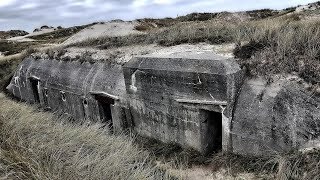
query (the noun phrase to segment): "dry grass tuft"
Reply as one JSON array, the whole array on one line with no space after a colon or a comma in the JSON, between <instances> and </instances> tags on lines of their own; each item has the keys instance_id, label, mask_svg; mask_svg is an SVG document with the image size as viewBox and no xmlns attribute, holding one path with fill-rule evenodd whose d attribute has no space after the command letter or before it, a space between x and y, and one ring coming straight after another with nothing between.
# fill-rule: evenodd
<instances>
[{"instance_id":1,"label":"dry grass tuft","mask_svg":"<svg viewBox=\"0 0 320 180\"><path fill-rule=\"evenodd\" d=\"M1 93L0 98L0 178L11 179L169 179L169 176L163 171L158 169L147 152L140 149L133 143L133 138L125 135L112 135L105 129L103 129L101 124L72 124L62 118L57 119L54 115L38 111L34 108L23 104L16 103L6 98Z\"/></svg>"},{"instance_id":2,"label":"dry grass tuft","mask_svg":"<svg viewBox=\"0 0 320 180\"><path fill-rule=\"evenodd\" d=\"M172 26L177 23L180 22L175 19L171 18L155 19L149 18L145 18L143 19L139 19L137 20L138 24L135 27L136 30L141 31L149 31L155 29L161 28L164 27L168 27Z\"/></svg>"},{"instance_id":3,"label":"dry grass tuft","mask_svg":"<svg viewBox=\"0 0 320 180\"><path fill-rule=\"evenodd\" d=\"M9 56L7 55L12 55L20 53L29 48L36 48L41 46L42 45L38 42L32 42L34 41L28 42L19 42L4 40L0 40L0 53L1 51L4 55Z\"/></svg>"},{"instance_id":4,"label":"dry grass tuft","mask_svg":"<svg viewBox=\"0 0 320 180\"><path fill-rule=\"evenodd\" d=\"M0 60L0 91L6 91L6 86L9 85L11 79L17 67L22 60L36 51L36 50L32 48L28 48L22 52L21 53L9 56L1 57Z\"/></svg>"},{"instance_id":5,"label":"dry grass tuft","mask_svg":"<svg viewBox=\"0 0 320 180\"><path fill-rule=\"evenodd\" d=\"M245 41L250 42L238 47L235 51L235 56L241 59L239 62L243 65L247 67L251 75L267 76L265 75L284 73L297 73L306 81L315 84L320 83L320 21L308 21L284 20L282 19L277 21L272 20L255 23L248 26L240 30L241 32L239 42Z\"/></svg>"},{"instance_id":6,"label":"dry grass tuft","mask_svg":"<svg viewBox=\"0 0 320 180\"><path fill-rule=\"evenodd\" d=\"M28 105L21 103L17 103L0 94L0 178L5 179L174 179L167 172L165 168L158 167L154 161L154 154L158 161L164 162L177 169L192 167L194 165L205 165L211 168L212 172L217 172L221 169L226 169L230 175L235 177L242 173L253 173L266 179L277 179L281 180L298 179L320 179L320 150L313 150L305 152L294 152L286 154L278 154L268 157L243 156L225 153L212 154L212 158L202 156L191 150L185 150L175 145L160 143L154 140L141 138L134 138L123 134L113 135L100 124L76 123L63 118L58 118L53 114L42 112Z\"/></svg>"},{"instance_id":7,"label":"dry grass tuft","mask_svg":"<svg viewBox=\"0 0 320 180\"><path fill-rule=\"evenodd\" d=\"M205 42L213 44L217 44L234 42L238 45L234 52L235 56L240 59L239 63L247 68L250 75L257 76L268 76L281 73L294 73L298 74L306 81L315 84L320 84L320 21L316 20L301 20L299 14L287 14L278 17L246 22L232 23L225 21L216 20L187 22L181 22L168 27L153 30L145 34L123 36L121 37L108 37L89 40L70 45L71 46L94 46L103 49L115 47L143 44L149 44L156 43L165 46L171 46L186 43L194 43ZM272 12L268 10L261 12L263 16ZM148 29L148 27L140 27L143 29Z\"/></svg>"},{"instance_id":8,"label":"dry grass tuft","mask_svg":"<svg viewBox=\"0 0 320 180\"><path fill-rule=\"evenodd\" d=\"M98 24L96 21L95 23L87 24L88 25L77 26L66 28L57 28L59 29L52 32L42 34L33 36L28 37L30 38L39 41L42 43L60 43L64 41L71 36L76 33L84 29L93 25Z\"/></svg>"},{"instance_id":9,"label":"dry grass tuft","mask_svg":"<svg viewBox=\"0 0 320 180\"><path fill-rule=\"evenodd\" d=\"M203 22L184 22L176 24L172 26L151 31L146 34L134 34L125 36L117 37L107 37L92 39L88 39L88 40L69 45L69 46L86 47L91 46L98 47L101 49L107 49L113 47L117 47L133 45L142 44L151 44L155 43L166 46L179 45L177 44L189 43L208 42L214 44L219 44L227 42L233 42L233 36L235 32L236 25L231 25L226 22L207 21ZM140 27L143 28L148 29L148 27Z\"/></svg>"},{"instance_id":10,"label":"dry grass tuft","mask_svg":"<svg viewBox=\"0 0 320 180\"><path fill-rule=\"evenodd\" d=\"M259 176L267 175L272 176L276 170L277 166L276 162L270 161L271 157L266 157L246 156L238 155L230 153L226 153L220 152L221 153L214 154L211 160L211 164L210 165L213 171L217 171L222 168L227 169L231 175L235 176L239 173L253 173Z\"/></svg>"},{"instance_id":11,"label":"dry grass tuft","mask_svg":"<svg viewBox=\"0 0 320 180\"><path fill-rule=\"evenodd\" d=\"M106 49L125 46L151 44L155 43L165 46L170 46L188 43L193 43L206 42L212 44L218 44L234 42L237 45L234 51L235 57L239 59L239 64L247 69L249 76L260 76L268 78L276 74L296 74L315 87L320 87L320 20L301 20L300 14L286 14L286 15L246 22L231 23L226 21L215 20L188 22L181 22L168 27L150 31L145 34L123 36L121 37L107 37L89 40L70 45L83 47L92 46L102 49ZM140 27L147 29L149 27ZM266 11L267 14L272 12Z\"/></svg>"},{"instance_id":12,"label":"dry grass tuft","mask_svg":"<svg viewBox=\"0 0 320 180\"><path fill-rule=\"evenodd\" d=\"M219 153L214 155L211 162L211 166L213 171L217 171L221 168L227 169L231 175L235 176L239 173L247 172L248 173L253 173L264 179L291 180L296 179L310 180L309 179L320 179L320 149L315 149L307 152L302 152L298 151L292 152L285 154L277 154L266 157L244 156L237 155L229 153Z\"/></svg>"},{"instance_id":13,"label":"dry grass tuft","mask_svg":"<svg viewBox=\"0 0 320 180\"><path fill-rule=\"evenodd\" d=\"M320 160L320 151L319 149L315 149L307 152L297 152L280 155L276 155L268 162L274 164L276 168L275 175L276 179L280 180L299 179L320 179L320 166L319 168Z\"/></svg>"},{"instance_id":14,"label":"dry grass tuft","mask_svg":"<svg viewBox=\"0 0 320 180\"><path fill-rule=\"evenodd\" d=\"M161 142L158 140L150 138L138 136L135 141L140 147L146 150L152 154L159 161L167 164L170 165L175 168L180 169L190 168L195 165L206 165L210 163L211 161L210 157L207 157L194 150L190 148L183 148L180 146L176 144L172 143L165 143Z\"/></svg>"}]
</instances>

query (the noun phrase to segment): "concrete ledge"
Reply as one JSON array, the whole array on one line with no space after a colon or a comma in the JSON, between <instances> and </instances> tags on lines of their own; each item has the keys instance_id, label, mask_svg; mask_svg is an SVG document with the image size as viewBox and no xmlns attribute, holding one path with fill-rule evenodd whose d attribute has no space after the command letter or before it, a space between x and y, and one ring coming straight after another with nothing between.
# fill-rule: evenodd
<instances>
[{"instance_id":1,"label":"concrete ledge","mask_svg":"<svg viewBox=\"0 0 320 180\"><path fill-rule=\"evenodd\" d=\"M117 101L120 99L119 96L116 96L105 92L101 92L97 91L99 92L92 91L94 92L90 92L90 94L97 95L99 95L107 97L113 99Z\"/></svg>"},{"instance_id":2,"label":"concrete ledge","mask_svg":"<svg viewBox=\"0 0 320 180\"><path fill-rule=\"evenodd\" d=\"M181 103L199 104L214 105L227 105L227 101L212 101L204 100L188 99L175 99L176 102Z\"/></svg>"}]
</instances>

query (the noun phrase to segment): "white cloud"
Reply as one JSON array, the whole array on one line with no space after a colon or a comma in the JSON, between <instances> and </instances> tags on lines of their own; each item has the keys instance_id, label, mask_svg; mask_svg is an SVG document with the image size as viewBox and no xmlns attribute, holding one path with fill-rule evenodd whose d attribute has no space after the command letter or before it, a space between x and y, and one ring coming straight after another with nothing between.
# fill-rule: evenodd
<instances>
[{"instance_id":1,"label":"white cloud","mask_svg":"<svg viewBox=\"0 0 320 180\"><path fill-rule=\"evenodd\" d=\"M189 3L184 0L153 0L152 3L158 5L172 5L183 2L187 3ZM207 0L203 0L205 1ZM212 2L211 0L210 2Z\"/></svg>"},{"instance_id":2,"label":"white cloud","mask_svg":"<svg viewBox=\"0 0 320 180\"><path fill-rule=\"evenodd\" d=\"M82 13L74 12L70 12L64 11L66 12L61 12L60 15L62 17L69 18L81 16Z\"/></svg>"},{"instance_id":3,"label":"white cloud","mask_svg":"<svg viewBox=\"0 0 320 180\"><path fill-rule=\"evenodd\" d=\"M153 2L154 4L165 5L171 4L175 3L171 0L154 0Z\"/></svg>"},{"instance_id":4,"label":"white cloud","mask_svg":"<svg viewBox=\"0 0 320 180\"><path fill-rule=\"evenodd\" d=\"M303 4L310 3L310 0L309 1L307 0L290 0L291 2L297 4L301 4L302 5Z\"/></svg>"},{"instance_id":5,"label":"white cloud","mask_svg":"<svg viewBox=\"0 0 320 180\"><path fill-rule=\"evenodd\" d=\"M29 3L23 4L18 8L23 10L28 9L32 9L38 7L38 4L34 2Z\"/></svg>"},{"instance_id":6,"label":"white cloud","mask_svg":"<svg viewBox=\"0 0 320 180\"><path fill-rule=\"evenodd\" d=\"M98 8L97 6L97 10L99 10L101 12L107 12L111 10L113 10L117 8L118 7L113 4L108 2L105 3L102 3Z\"/></svg>"},{"instance_id":7,"label":"white cloud","mask_svg":"<svg viewBox=\"0 0 320 180\"><path fill-rule=\"evenodd\" d=\"M69 2L69 4L67 5L74 6L78 6L89 7L93 7L97 5L96 3L95 5L95 0L68 0Z\"/></svg>"},{"instance_id":8,"label":"white cloud","mask_svg":"<svg viewBox=\"0 0 320 180\"><path fill-rule=\"evenodd\" d=\"M160 5L158 6L167 5L173 5L179 2L183 2L185 0L134 0L132 4L133 9L134 8L138 8L150 5Z\"/></svg>"},{"instance_id":9,"label":"white cloud","mask_svg":"<svg viewBox=\"0 0 320 180\"><path fill-rule=\"evenodd\" d=\"M231 11L236 11L267 8L280 9L292 6L307 4L317 0L288 0L284 1L276 0L195 0L18 0L0 0L0 30L19 29L32 30L40 24L71 26L80 24L89 23L95 21L117 19L132 20L138 18L150 17L151 18L174 17L178 15L183 15L194 12L208 12Z\"/></svg>"},{"instance_id":10,"label":"white cloud","mask_svg":"<svg viewBox=\"0 0 320 180\"><path fill-rule=\"evenodd\" d=\"M15 0L0 0L0 7L4 7L9 5L14 4Z\"/></svg>"},{"instance_id":11,"label":"white cloud","mask_svg":"<svg viewBox=\"0 0 320 180\"><path fill-rule=\"evenodd\" d=\"M139 8L147 5L151 3L150 2L149 0L134 0L132 4L133 8Z\"/></svg>"}]
</instances>

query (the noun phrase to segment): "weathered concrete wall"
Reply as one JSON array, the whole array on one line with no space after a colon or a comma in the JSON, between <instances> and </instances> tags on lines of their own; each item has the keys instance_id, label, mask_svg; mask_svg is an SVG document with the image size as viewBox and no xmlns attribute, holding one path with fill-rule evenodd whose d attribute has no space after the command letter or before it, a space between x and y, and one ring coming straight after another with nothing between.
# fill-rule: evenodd
<instances>
[{"instance_id":1,"label":"weathered concrete wall","mask_svg":"<svg viewBox=\"0 0 320 180\"><path fill-rule=\"evenodd\" d=\"M205 153L220 149L240 154L266 155L272 153L315 146L320 144L320 98L313 95L294 81L286 79L281 79L270 84L262 79L248 79L244 82L244 73L234 59L226 59L211 53L186 52L162 56L156 55L143 56L134 58L123 66L103 63L93 63L67 62L54 60L42 59L37 60L30 58L25 59L19 66L10 84L7 88L14 96L30 103L38 103L46 109L67 114L76 119L87 119L105 122L106 118L112 119L114 130L121 130L126 127L130 127L139 134L157 139L166 142L174 142L186 147L191 147ZM102 112L112 114L107 117ZM110 108L105 109L106 103Z\"/></svg>"},{"instance_id":2,"label":"weathered concrete wall","mask_svg":"<svg viewBox=\"0 0 320 180\"><path fill-rule=\"evenodd\" d=\"M25 59L18 68L12 81L8 88L15 96L31 103L39 102L42 107L54 111L67 114L77 119L104 120L101 111L107 111L112 114L113 125L117 130L130 126L141 135L147 136L167 142L174 142L187 147L192 147L204 153L210 152L214 149L222 148L227 151L231 148L230 134L230 124L232 116L232 108L242 81L243 73L237 63L232 59L226 59L211 53L185 53L172 55L168 57L146 56L133 59L124 66L100 63L90 64L91 63L69 62L39 59L41 60ZM101 102L109 100L112 99L110 110L102 108ZM104 100L103 96L110 98Z\"/></svg>"},{"instance_id":3,"label":"weathered concrete wall","mask_svg":"<svg viewBox=\"0 0 320 180\"><path fill-rule=\"evenodd\" d=\"M259 79L252 79L246 81L243 87L235 108L235 112L233 120L232 137L233 152L241 154L266 155L277 152L279 153L310 146L314 146L314 143L319 143L320 125L320 98L311 93L306 91L302 86L295 82L284 79L267 85L266 81Z\"/></svg>"},{"instance_id":4,"label":"weathered concrete wall","mask_svg":"<svg viewBox=\"0 0 320 180\"><path fill-rule=\"evenodd\" d=\"M126 105L126 101L124 100L125 90L124 80L121 66L101 63L89 64L91 63L81 63L76 61L72 62L68 62L53 60L43 60L45 59L36 60L29 58L23 61L19 66L8 88L9 91L13 93L13 95L23 100L32 103L36 102L30 79L34 79L39 81L38 89L40 104L44 108L62 113L68 114L76 119L90 119L96 121L101 121L97 102L93 95L98 94L102 92L114 98L115 102L113 109L117 114L122 115ZM114 125L121 125L119 122ZM114 120L115 122L117 117L116 116Z\"/></svg>"},{"instance_id":5,"label":"weathered concrete wall","mask_svg":"<svg viewBox=\"0 0 320 180\"><path fill-rule=\"evenodd\" d=\"M223 143L223 150L228 150L230 145L229 139L230 125L230 120L232 117L232 106L241 82L241 77L243 77L243 72L233 59L226 59L210 53L196 54L185 54L176 54L163 57L145 56L134 58L124 66L124 73L128 98L130 102L130 109L134 117L135 129L140 134L162 140L165 142L174 142L184 146L192 147L204 153L212 151L212 143ZM208 137L208 123L204 110L219 112L223 114L222 123L222 127L218 127L223 130L222 142L210 142L212 137ZM219 121L219 119L210 119L213 121ZM230 109L227 111L223 110Z\"/></svg>"},{"instance_id":6,"label":"weathered concrete wall","mask_svg":"<svg viewBox=\"0 0 320 180\"><path fill-rule=\"evenodd\" d=\"M13 95L25 101L32 103L38 103L46 109L69 115L75 119L89 119L95 121L103 121L100 102L96 96L100 96L112 98L111 111L114 129L121 129L125 127L132 126L134 130L140 134L161 140L165 142L175 142L181 145L194 148L205 153L210 151L218 144L223 144L223 149L228 150L230 143L229 135L230 129L231 109L236 96L235 95L240 86L243 73L234 60L204 53L200 56L189 56L181 58L181 54L176 57L166 58L146 57L132 60L124 66L127 87L125 87L125 79L122 71L122 66L102 63L81 63L76 61L70 62L43 59L37 60L30 58L23 61L18 68L8 88ZM210 121L221 121L221 125L215 129L209 129L208 111L218 112L224 114L218 119L210 119ZM222 140L216 140L209 136L218 133L219 129L223 130Z\"/></svg>"}]
</instances>

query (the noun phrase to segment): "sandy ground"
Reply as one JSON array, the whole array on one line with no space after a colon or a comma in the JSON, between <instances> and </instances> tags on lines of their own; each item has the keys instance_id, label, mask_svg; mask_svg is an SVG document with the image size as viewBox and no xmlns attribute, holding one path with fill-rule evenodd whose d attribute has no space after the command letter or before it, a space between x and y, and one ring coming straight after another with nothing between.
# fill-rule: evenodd
<instances>
[{"instance_id":1,"label":"sandy ground","mask_svg":"<svg viewBox=\"0 0 320 180\"><path fill-rule=\"evenodd\" d=\"M250 17L247 13L243 12L237 12L233 13L222 13L217 16L216 19L219 19L224 21L235 22L237 22L235 23L247 21L251 18Z\"/></svg>"},{"instance_id":2,"label":"sandy ground","mask_svg":"<svg viewBox=\"0 0 320 180\"><path fill-rule=\"evenodd\" d=\"M33 32L29 34L24 36L20 36L14 37L7 39L8 40L21 42L34 41L36 41L32 39L27 37L29 37L39 35L51 32L55 31L54 30L54 28L49 28L51 29L42 29L42 30L37 32Z\"/></svg>"},{"instance_id":3,"label":"sandy ground","mask_svg":"<svg viewBox=\"0 0 320 180\"><path fill-rule=\"evenodd\" d=\"M202 52L207 51L216 53L218 55L229 58L233 57L232 52L234 44L213 45L205 43L200 43L198 44L183 44L169 47L165 47L154 44L146 45L124 46L124 47L105 49L107 50L101 50L93 48L80 48L74 47L68 48L66 54L64 55L72 58L76 58L77 56L81 56L86 53L90 55L93 60L98 61L104 61L109 60L118 64L123 64L128 61L135 56L150 54L159 55L167 55L180 52Z\"/></svg>"},{"instance_id":4,"label":"sandy ground","mask_svg":"<svg viewBox=\"0 0 320 180\"><path fill-rule=\"evenodd\" d=\"M112 37L123 36L131 34L136 34L143 33L134 29L134 28L136 24L135 22L107 22L103 24L97 24L84 29L72 36L63 43L63 45L66 45L74 43L83 41L88 39L95 38L103 37L107 36Z\"/></svg>"},{"instance_id":5,"label":"sandy ground","mask_svg":"<svg viewBox=\"0 0 320 180\"><path fill-rule=\"evenodd\" d=\"M23 54L24 53L20 53L16 54L7 56L0 56L0 62L3 61L8 61L14 58L21 58Z\"/></svg>"},{"instance_id":6,"label":"sandy ground","mask_svg":"<svg viewBox=\"0 0 320 180\"><path fill-rule=\"evenodd\" d=\"M310 4L312 5L304 5L297 7L295 12L300 13L298 12L302 12L306 10L312 10L310 11L315 10L318 8L319 8L319 6L315 4Z\"/></svg>"},{"instance_id":7,"label":"sandy ground","mask_svg":"<svg viewBox=\"0 0 320 180\"><path fill-rule=\"evenodd\" d=\"M262 179L255 176L254 174L250 173L240 173L236 175L231 175L229 171L225 169L221 169L215 172L212 172L209 168L203 167L192 167L194 168L183 170L185 171L179 172L185 174L185 179L190 180L258 180Z\"/></svg>"},{"instance_id":8,"label":"sandy ground","mask_svg":"<svg viewBox=\"0 0 320 180\"><path fill-rule=\"evenodd\" d=\"M163 47L151 53L151 54L158 55L156 54L163 55L168 55L176 53L187 52L195 52L193 53L202 52L206 52L204 51L210 52L214 52L219 55L221 56L228 57L233 57L232 50L234 46L233 44L213 45L205 43L201 43L197 44L184 44L168 47Z\"/></svg>"},{"instance_id":9,"label":"sandy ground","mask_svg":"<svg viewBox=\"0 0 320 180\"><path fill-rule=\"evenodd\" d=\"M112 37L123 36L131 34L139 34L144 33L134 29L136 22L106 22L103 24L97 24L86 28L75 34L66 40L62 45L66 45L82 41L93 38L105 37L107 36ZM19 36L7 39L9 40L21 42L31 41L35 41L32 39L28 37L39 35L46 33L53 32L55 28L50 28L52 29L43 29L40 31L31 33L27 35L23 36Z\"/></svg>"},{"instance_id":10,"label":"sandy ground","mask_svg":"<svg viewBox=\"0 0 320 180\"><path fill-rule=\"evenodd\" d=\"M166 169L171 176L177 177L181 179L190 180L261 180L268 177L268 175L261 175L261 177L258 177L252 173L245 173L231 174L229 169L222 168L217 170L218 171L213 171L211 167L209 166L194 166L190 168L185 169L181 169L173 168L168 164L159 162L158 160L157 165L157 166L162 169Z\"/></svg>"}]
</instances>

